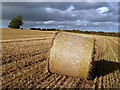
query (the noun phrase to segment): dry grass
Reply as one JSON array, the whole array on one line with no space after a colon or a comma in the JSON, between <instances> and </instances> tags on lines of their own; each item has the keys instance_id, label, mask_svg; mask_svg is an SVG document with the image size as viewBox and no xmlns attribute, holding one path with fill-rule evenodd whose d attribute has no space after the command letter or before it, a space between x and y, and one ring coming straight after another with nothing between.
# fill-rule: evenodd
<instances>
[{"instance_id":1,"label":"dry grass","mask_svg":"<svg viewBox=\"0 0 120 90\"><path fill-rule=\"evenodd\" d=\"M31 38L39 38L43 37L41 38L46 37L52 37L53 38L55 33L57 32L55 31L46 31L48 32L44 31L40 31L30 30L26 30L12 29L2 29L2 38L3 40L14 39L23 39L28 38L26 39Z\"/></svg>"},{"instance_id":2,"label":"dry grass","mask_svg":"<svg viewBox=\"0 0 120 90\"><path fill-rule=\"evenodd\" d=\"M99 88L120 88L120 64L119 53L118 55L119 51L118 50L120 45L118 43L118 38L108 37L104 38L106 37L96 37L96 58L95 56L96 64L96 87Z\"/></svg>"},{"instance_id":3,"label":"dry grass","mask_svg":"<svg viewBox=\"0 0 120 90\"><path fill-rule=\"evenodd\" d=\"M55 35L56 32L48 31L35 31L15 30L3 29L2 32L2 38L3 36L2 45L2 65L1 65L3 73L2 74L2 88L7 88L5 87L14 88L14 87L21 88L48 88L57 88L55 87L64 88L114 88L120 88L120 61L119 55L118 48L120 45L118 42L118 38L100 36L83 35L79 34L79 36L84 37L94 37L95 39L95 57L94 57L96 65L95 79L93 80L83 80L79 78L64 76L56 74L52 74L48 72L48 60L50 48L52 44L52 39ZM31 40L27 40L31 38L33 38ZM48 38L45 37L50 37ZM47 38L45 39L42 38Z\"/></svg>"}]
</instances>

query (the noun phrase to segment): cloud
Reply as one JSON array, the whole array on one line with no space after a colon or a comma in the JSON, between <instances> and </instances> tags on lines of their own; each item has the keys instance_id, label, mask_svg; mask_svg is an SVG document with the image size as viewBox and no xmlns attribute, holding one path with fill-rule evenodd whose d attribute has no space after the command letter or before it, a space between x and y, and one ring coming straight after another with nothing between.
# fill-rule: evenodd
<instances>
[{"instance_id":1,"label":"cloud","mask_svg":"<svg viewBox=\"0 0 120 90\"><path fill-rule=\"evenodd\" d=\"M49 0L26 0L25 2L83 2L83 0L73 0L75 1L72 0L68 0L70 1L66 0L51 0L53 1ZM84 2L106 2L104 1L109 2L119 2L119 0L84 0ZM2 2L23 2L25 1L23 0L16 0L18 1L14 0L2 0Z\"/></svg>"},{"instance_id":2,"label":"cloud","mask_svg":"<svg viewBox=\"0 0 120 90\"><path fill-rule=\"evenodd\" d=\"M109 10L109 8L107 7L103 7L96 9L97 12L102 14L108 12Z\"/></svg>"},{"instance_id":3,"label":"cloud","mask_svg":"<svg viewBox=\"0 0 120 90\"><path fill-rule=\"evenodd\" d=\"M2 16L3 21L9 21L17 15L19 14L23 17L24 23L23 27L29 28L30 27L40 27L51 28L55 27L56 28L81 29L100 29L98 30L102 29L106 30L107 29L112 30L114 27L116 30L114 23L116 24L118 20L118 12L117 7L118 9L118 3L112 2L58 2L60 3L56 2L31 2L33 3L27 2L10 2L3 2L2 5ZM4 22L2 23L5 24Z\"/></svg>"}]
</instances>

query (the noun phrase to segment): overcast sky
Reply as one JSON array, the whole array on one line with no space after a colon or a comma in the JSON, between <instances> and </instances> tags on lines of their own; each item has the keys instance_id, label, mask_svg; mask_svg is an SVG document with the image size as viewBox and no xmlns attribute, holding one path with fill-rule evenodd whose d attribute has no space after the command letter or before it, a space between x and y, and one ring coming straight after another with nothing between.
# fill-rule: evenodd
<instances>
[{"instance_id":1,"label":"overcast sky","mask_svg":"<svg viewBox=\"0 0 120 90\"><path fill-rule=\"evenodd\" d=\"M23 18L24 23L23 28L27 28L27 29L31 27L46 28L52 28L65 29L69 29L69 30L73 29L98 31L115 32L119 31L118 30L118 7L119 9L118 4L117 2L75 2L77 3L73 2L36 2L15 2L2 2L2 27L7 27L11 19L15 17L16 15L20 14Z\"/></svg>"}]
</instances>

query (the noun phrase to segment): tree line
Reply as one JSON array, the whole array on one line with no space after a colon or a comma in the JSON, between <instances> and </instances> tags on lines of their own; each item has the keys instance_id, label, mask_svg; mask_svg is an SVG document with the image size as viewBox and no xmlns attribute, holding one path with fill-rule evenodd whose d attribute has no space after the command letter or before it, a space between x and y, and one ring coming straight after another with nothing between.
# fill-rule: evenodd
<instances>
[{"instance_id":1,"label":"tree line","mask_svg":"<svg viewBox=\"0 0 120 90\"><path fill-rule=\"evenodd\" d=\"M120 32L108 32L96 31L86 31L74 30L65 30L63 31L69 32L80 33L87 34L98 35L109 36L120 37Z\"/></svg>"},{"instance_id":2,"label":"tree line","mask_svg":"<svg viewBox=\"0 0 120 90\"><path fill-rule=\"evenodd\" d=\"M61 29L50 28L52 29L44 28L30 28L30 30L35 30L48 31L57 31Z\"/></svg>"},{"instance_id":3,"label":"tree line","mask_svg":"<svg viewBox=\"0 0 120 90\"><path fill-rule=\"evenodd\" d=\"M95 31L88 31L74 30L63 30L52 28L53 29L40 28L30 28L30 30L34 30L47 31L63 31L67 32L80 33L87 34L98 35L109 36L120 37L120 32L109 32Z\"/></svg>"}]
</instances>

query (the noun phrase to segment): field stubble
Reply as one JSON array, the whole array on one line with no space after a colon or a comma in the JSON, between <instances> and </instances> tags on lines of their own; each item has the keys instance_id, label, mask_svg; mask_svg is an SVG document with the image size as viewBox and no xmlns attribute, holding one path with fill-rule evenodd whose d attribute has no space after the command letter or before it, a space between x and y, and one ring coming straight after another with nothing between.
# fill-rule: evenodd
<instances>
[{"instance_id":1,"label":"field stubble","mask_svg":"<svg viewBox=\"0 0 120 90\"><path fill-rule=\"evenodd\" d=\"M95 58L94 56L96 66L95 73L95 79L93 80L85 80L78 78L71 77L62 75L54 74L49 73L47 67L48 69L48 62L49 54L52 43L52 41L54 37L56 32L52 32L46 31L47 32L35 31L22 31L12 30L13 34L9 29L5 29L1 31L3 32L2 46L2 65L0 66L2 69L2 87L5 88L7 87L12 88L16 88L14 87L21 88L120 88L120 61L118 52L118 48L120 45L118 42L118 38L109 37L103 36L99 36L93 35L95 36L80 34L82 36L95 38Z\"/></svg>"}]
</instances>

